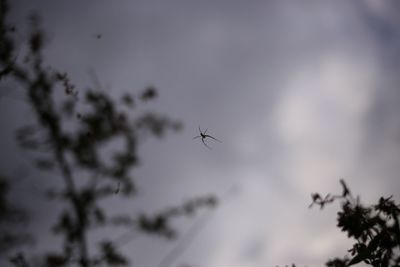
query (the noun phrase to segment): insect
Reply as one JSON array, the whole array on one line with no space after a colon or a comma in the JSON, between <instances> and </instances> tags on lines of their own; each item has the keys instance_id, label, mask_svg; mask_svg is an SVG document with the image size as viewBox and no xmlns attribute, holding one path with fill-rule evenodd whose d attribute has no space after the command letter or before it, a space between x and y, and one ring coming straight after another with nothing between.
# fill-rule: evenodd
<instances>
[{"instance_id":1,"label":"insect","mask_svg":"<svg viewBox=\"0 0 400 267\"><path fill-rule=\"evenodd\" d=\"M222 141L221 141L216 138L212 136L207 134L206 131L207 133L208 127L203 133L201 130L200 125L199 128L200 135L193 137L193 139L201 138L201 140L206 147L210 149L212 149L211 147L206 144L205 139L208 138L212 139L218 142L222 143Z\"/></svg>"}]
</instances>

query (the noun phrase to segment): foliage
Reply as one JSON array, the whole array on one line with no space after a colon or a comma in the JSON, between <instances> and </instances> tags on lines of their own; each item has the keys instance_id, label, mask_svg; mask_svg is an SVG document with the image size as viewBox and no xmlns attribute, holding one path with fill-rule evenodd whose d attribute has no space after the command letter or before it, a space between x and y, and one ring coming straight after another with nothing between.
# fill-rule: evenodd
<instances>
[{"instance_id":1,"label":"foliage","mask_svg":"<svg viewBox=\"0 0 400 267\"><path fill-rule=\"evenodd\" d=\"M149 112L142 113L138 110L139 106L158 97L154 87L147 88L137 95L126 93L118 101L99 88L91 88L83 91L76 88L67 73L58 71L45 65L43 50L46 38L40 27L40 19L34 15L30 17L30 30L25 57L22 61L16 51L23 45L15 43L14 31L19 30L7 24L6 17L9 10L7 1L0 0L0 82L11 81L22 89L36 119L33 123L20 128L17 133L17 139L22 148L31 151L37 152L36 166L62 180L63 187L50 190L47 195L51 199L58 200L65 205L52 229L55 234L62 236L63 244L63 251L47 252L44 256L41 264L45 266L59 266L78 265L83 267L101 265L119 266L128 264L127 258L120 253L115 243L110 239L100 241L96 255L88 253L88 232L94 228L110 226L123 226L148 234L155 234L171 239L177 234L170 223L172 218L191 213L203 206L211 207L216 204L216 199L212 196L196 198L180 206L155 214L146 214L132 215L126 214L112 215L100 204L112 196L131 197L135 195L136 186L131 176L132 170L138 165L139 159L137 148L143 138L149 135L163 137L167 131L177 131L182 127L179 122L161 114ZM22 254L18 254L10 259L15 266L30 266ZM122 143L118 150L106 148L109 143Z\"/></svg>"},{"instance_id":2,"label":"foliage","mask_svg":"<svg viewBox=\"0 0 400 267\"><path fill-rule=\"evenodd\" d=\"M0 256L8 252L13 248L28 243L32 243L32 239L30 235L21 229L27 222L28 218L26 213L21 207L17 207L11 203L9 201L8 197L10 188L6 178L0 176Z\"/></svg>"},{"instance_id":3,"label":"foliage","mask_svg":"<svg viewBox=\"0 0 400 267\"><path fill-rule=\"evenodd\" d=\"M337 226L342 231L347 233L347 236L355 241L351 249L348 250L351 256L329 260L325 266L332 267L350 266L362 262L375 267L400 266L400 227L399 223L400 215L400 207L391 197L381 197L377 204L368 206L361 204L359 197L354 197L346 184L344 180L340 180L342 187L342 194L338 195L331 195L329 194L324 197L317 193L312 194L313 203L309 206L318 205L322 209L326 204L331 203L337 200L341 201L341 209L337 214Z\"/></svg>"}]
</instances>

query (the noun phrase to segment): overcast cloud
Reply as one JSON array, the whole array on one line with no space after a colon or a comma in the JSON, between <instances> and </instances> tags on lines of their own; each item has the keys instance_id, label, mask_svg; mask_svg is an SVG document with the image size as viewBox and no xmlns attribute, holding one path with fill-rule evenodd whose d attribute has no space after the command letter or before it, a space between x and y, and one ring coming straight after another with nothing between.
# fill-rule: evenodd
<instances>
[{"instance_id":1,"label":"overcast cloud","mask_svg":"<svg viewBox=\"0 0 400 267\"><path fill-rule=\"evenodd\" d=\"M46 57L48 62L69 73L75 84L85 87L91 85L89 70L95 70L102 83L117 95L126 90L138 90L150 84L158 88L160 97L152 108L182 120L185 128L182 132L159 141L148 141L141 149L143 163L135 175L141 188L138 204L153 209L180 202L191 196L210 192L223 195L222 202L200 233L173 265L190 264L196 266L219 267L272 266L294 263L310 266L320 266L329 258L346 254L348 239L336 229L335 214L338 206L332 206L321 212L317 209L308 209L311 192L336 192L340 190L339 179L343 177L354 191L369 203L384 195L393 195L400 201L400 149L399 83L400 79L400 4L396 1L180 1L91 1L17 0L12 2L15 21L23 21L28 11L35 8L40 14L49 39ZM145 238L138 242L126 245L123 250L130 254L138 266L154 266L174 247L174 243ZM213 144L213 150L209 150L191 138L197 134L199 125L224 142ZM0 119L14 126L23 121L23 115L11 119L3 111ZM2 109L18 109L16 103L11 104L2 99ZM48 228L36 222L36 231L43 232ZM189 229L189 224L185 223L182 230ZM94 34L103 34L99 41ZM7 138L13 138L11 129Z\"/></svg>"}]
</instances>

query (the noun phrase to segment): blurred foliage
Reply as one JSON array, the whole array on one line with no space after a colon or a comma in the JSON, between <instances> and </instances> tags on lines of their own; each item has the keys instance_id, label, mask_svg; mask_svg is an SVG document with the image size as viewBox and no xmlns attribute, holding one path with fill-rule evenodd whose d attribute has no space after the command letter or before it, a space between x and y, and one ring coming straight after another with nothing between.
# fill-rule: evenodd
<instances>
[{"instance_id":1,"label":"blurred foliage","mask_svg":"<svg viewBox=\"0 0 400 267\"><path fill-rule=\"evenodd\" d=\"M348 251L350 255L340 258L331 259L325 265L329 267L336 267L349 266L363 262L364 263L376 267L400 266L400 227L399 223L400 215L400 207L391 197L381 197L377 204L367 206L361 203L359 197L354 197L346 184L344 180L340 180L342 187L342 193L339 195L333 195L329 194L323 197L318 193L312 194L312 203L310 206L317 205L322 209L327 204L337 201L341 201L341 209L337 214L337 227L347 234L347 236L355 241L352 247Z\"/></svg>"},{"instance_id":2,"label":"blurred foliage","mask_svg":"<svg viewBox=\"0 0 400 267\"><path fill-rule=\"evenodd\" d=\"M27 223L28 219L26 212L21 208L16 206L8 200L9 190L9 184L8 180L3 177L0 177L0 256L7 253L12 249L19 246L33 243L32 237L21 229Z\"/></svg>"},{"instance_id":3,"label":"blurred foliage","mask_svg":"<svg viewBox=\"0 0 400 267\"><path fill-rule=\"evenodd\" d=\"M123 226L141 233L157 235L168 238L175 237L176 231L171 224L171 219L177 216L190 215L201 207L213 207L217 200L212 196L198 197L181 205L153 215L143 213L136 216L125 213L118 215L113 215L99 204L113 196L122 197L134 196L137 188L131 175L132 171L139 164L138 146L146 136L162 137L169 131L177 131L181 129L181 123L162 114L151 112L139 112L139 104L154 100L157 96L157 90L152 86L145 89L137 95L127 92L117 100L98 88L90 88L83 91L77 89L66 72L61 72L45 65L43 50L46 38L40 26L40 18L34 14L30 18L30 28L27 44L16 43L14 34L16 28L7 24L6 16L9 11L8 1L0 0L0 83L6 80L23 91L35 120L17 130L16 137L21 147L36 153L35 165L41 170L62 179L63 187L49 190L46 196L65 204L52 228L54 234L61 235L63 242L63 250L55 252L46 252L41 261L40 266L63 266L76 265L84 267L100 265L117 266L128 265L128 259L120 253L118 247L112 239L99 241L96 252L89 253L88 231L95 228L110 226ZM17 266L31 266L31 262L21 252L10 258L10 262ZM20 60L17 50L27 51L24 59ZM113 147L112 151L106 146L111 143L119 143L124 145ZM0 182L0 192L5 190ZM0 209L1 216L7 213Z\"/></svg>"}]
</instances>

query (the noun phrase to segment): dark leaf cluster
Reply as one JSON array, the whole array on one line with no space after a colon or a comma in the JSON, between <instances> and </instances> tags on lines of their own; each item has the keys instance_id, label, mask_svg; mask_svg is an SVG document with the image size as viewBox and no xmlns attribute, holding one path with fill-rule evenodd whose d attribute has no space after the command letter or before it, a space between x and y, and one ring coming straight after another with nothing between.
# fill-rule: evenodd
<instances>
[{"instance_id":1,"label":"dark leaf cluster","mask_svg":"<svg viewBox=\"0 0 400 267\"><path fill-rule=\"evenodd\" d=\"M343 232L347 233L347 236L355 241L351 249L348 250L349 254L344 258L338 258L328 261L327 266L333 267L346 266L350 266L361 262L376 267L399 266L400 260L400 227L399 223L400 215L400 206L390 197L381 197L376 205L371 205L367 206L361 203L358 197L354 197L347 186L343 179L341 181L342 189L342 194L332 196L328 195L323 198L318 194L312 194L312 205L318 205L322 208L327 204L336 200L341 201L341 209L337 214L337 225Z\"/></svg>"}]
</instances>

